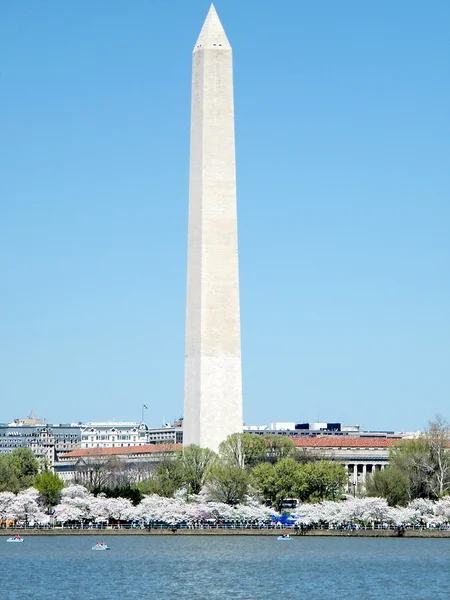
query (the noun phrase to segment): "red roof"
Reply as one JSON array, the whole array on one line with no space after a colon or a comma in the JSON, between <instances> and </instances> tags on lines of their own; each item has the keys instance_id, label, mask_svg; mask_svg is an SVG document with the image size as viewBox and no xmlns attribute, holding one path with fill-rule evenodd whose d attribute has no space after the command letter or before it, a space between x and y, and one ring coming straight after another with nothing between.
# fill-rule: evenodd
<instances>
[{"instance_id":1,"label":"red roof","mask_svg":"<svg viewBox=\"0 0 450 600\"><path fill-rule=\"evenodd\" d=\"M167 452L173 452L177 449L182 447L182 444L147 444L147 445L107 448L91 448L74 450L61 456L62 459L71 458L76 458L88 456L111 456L137 454L143 455L147 454Z\"/></svg>"},{"instance_id":2,"label":"red roof","mask_svg":"<svg viewBox=\"0 0 450 600\"><path fill-rule=\"evenodd\" d=\"M291 438L297 448L326 448L330 449L345 448L388 448L397 442L401 441L401 437L396 438L339 436L307 436L298 438ZM96 448L80 449L69 452L61 456L61 459L79 458L89 456L112 456L135 455L142 455L160 453L166 452L170 453L182 447L182 444L150 444L135 446L108 448Z\"/></svg>"},{"instance_id":3,"label":"red roof","mask_svg":"<svg viewBox=\"0 0 450 600\"><path fill-rule=\"evenodd\" d=\"M401 440L401 438L363 437L339 436L320 436L316 437L310 437L292 438L296 447L307 448L387 448Z\"/></svg>"}]
</instances>

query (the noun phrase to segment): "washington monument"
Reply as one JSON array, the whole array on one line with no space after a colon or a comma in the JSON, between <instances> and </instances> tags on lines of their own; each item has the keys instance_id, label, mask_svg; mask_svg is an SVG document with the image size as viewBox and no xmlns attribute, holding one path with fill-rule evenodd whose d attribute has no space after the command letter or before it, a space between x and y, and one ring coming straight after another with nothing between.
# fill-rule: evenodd
<instances>
[{"instance_id":1,"label":"washington monument","mask_svg":"<svg viewBox=\"0 0 450 600\"><path fill-rule=\"evenodd\" d=\"M185 358L185 380L183 437L184 445L194 444L217 451L220 443L230 434L243 431L238 257L233 84L232 49L215 9L212 4L193 51L188 245Z\"/></svg>"}]
</instances>

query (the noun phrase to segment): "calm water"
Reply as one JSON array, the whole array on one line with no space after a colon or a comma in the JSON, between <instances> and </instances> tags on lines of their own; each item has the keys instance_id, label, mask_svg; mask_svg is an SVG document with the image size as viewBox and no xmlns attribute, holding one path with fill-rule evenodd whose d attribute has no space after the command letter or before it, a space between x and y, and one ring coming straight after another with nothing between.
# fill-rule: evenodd
<instances>
[{"instance_id":1,"label":"calm water","mask_svg":"<svg viewBox=\"0 0 450 600\"><path fill-rule=\"evenodd\" d=\"M117 536L105 538L111 551L95 552L91 550L96 537L50 537L27 537L22 544L5 543L6 537L0 537L1 600L155 600L164 599L219 600L226 599L247 600L316 599L363 600L450 600L450 539L347 539L300 537L288 542L277 542L275 538L257 537L159 537Z\"/></svg>"}]
</instances>

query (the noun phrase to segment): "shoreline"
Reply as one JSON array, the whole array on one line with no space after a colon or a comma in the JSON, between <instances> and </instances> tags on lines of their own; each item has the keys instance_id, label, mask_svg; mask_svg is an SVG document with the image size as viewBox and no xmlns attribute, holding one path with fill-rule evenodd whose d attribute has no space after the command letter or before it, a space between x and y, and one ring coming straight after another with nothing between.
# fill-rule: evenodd
<instances>
[{"instance_id":1,"label":"shoreline","mask_svg":"<svg viewBox=\"0 0 450 600\"><path fill-rule=\"evenodd\" d=\"M355 531L341 530L310 530L303 534L297 534L288 530L217 529L135 529L67 529L27 530L10 528L12 529L0 531L0 536L7 538L17 534L24 538L30 536L92 536L97 537L122 536L126 535L133 536L240 536L253 536L276 537L283 533L289 533L292 538L317 537L397 538L450 538L450 531L432 530L413 531L407 530L400 535L397 530L359 530Z\"/></svg>"}]
</instances>

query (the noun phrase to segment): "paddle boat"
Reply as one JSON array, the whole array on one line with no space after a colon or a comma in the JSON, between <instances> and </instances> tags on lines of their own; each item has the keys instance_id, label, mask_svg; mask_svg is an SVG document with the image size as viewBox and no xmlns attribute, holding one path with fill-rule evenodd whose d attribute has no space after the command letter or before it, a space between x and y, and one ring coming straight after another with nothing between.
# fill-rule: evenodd
<instances>
[{"instance_id":1,"label":"paddle boat","mask_svg":"<svg viewBox=\"0 0 450 600\"><path fill-rule=\"evenodd\" d=\"M290 541L292 539L290 535L288 534L283 534L277 537L278 542L279 541Z\"/></svg>"},{"instance_id":2,"label":"paddle boat","mask_svg":"<svg viewBox=\"0 0 450 600\"><path fill-rule=\"evenodd\" d=\"M97 542L92 548L92 550L108 550L111 548L104 542Z\"/></svg>"},{"instance_id":3,"label":"paddle boat","mask_svg":"<svg viewBox=\"0 0 450 600\"><path fill-rule=\"evenodd\" d=\"M5 541L9 542L13 542L15 543L19 542L23 542L23 537L22 539L19 535L15 535L10 537Z\"/></svg>"}]
</instances>

